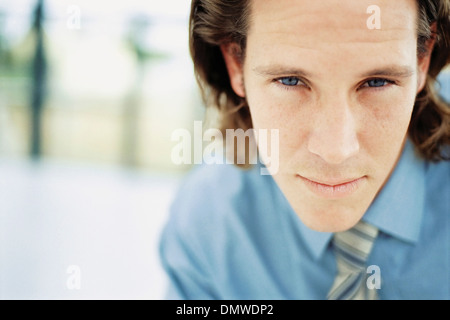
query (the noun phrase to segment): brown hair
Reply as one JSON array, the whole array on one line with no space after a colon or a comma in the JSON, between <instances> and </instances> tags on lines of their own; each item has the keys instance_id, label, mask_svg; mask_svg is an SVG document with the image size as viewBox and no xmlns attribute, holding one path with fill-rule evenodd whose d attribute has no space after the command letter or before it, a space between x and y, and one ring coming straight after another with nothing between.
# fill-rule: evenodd
<instances>
[{"instance_id":1,"label":"brown hair","mask_svg":"<svg viewBox=\"0 0 450 320\"><path fill-rule=\"evenodd\" d=\"M230 42L237 43L241 49L241 54L245 55L246 37L250 15L250 0L192 0L190 19L190 50L194 65L195 74L201 90L203 98L207 108L216 108L219 112L219 126L222 131L226 129L241 129L246 130L253 127L248 106L246 100L236 95L232 88L224 60L219 45ZM450 159L450 154L444 152L444 148L450 144L450 106L439 97L435 88L436 79L439 74L450 62L450 0L417 0L419 7L417 29L418 34L417 51L418 58L427 55L427 41L434 39L435 43L431 56L429 69L424 89L417 95L409 128L409 135L419 151L425 159L434 161ZM436 31L432 31L432 23L436 23Z\"/></svg>"}]
</instances>

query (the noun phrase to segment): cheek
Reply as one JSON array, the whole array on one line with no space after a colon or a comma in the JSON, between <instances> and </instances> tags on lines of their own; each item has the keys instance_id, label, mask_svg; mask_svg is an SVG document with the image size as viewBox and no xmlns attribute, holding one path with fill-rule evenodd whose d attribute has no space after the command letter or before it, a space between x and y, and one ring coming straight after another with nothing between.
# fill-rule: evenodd
<instances>
[{"instance_id":1,"label":"cheek","mask_svg":"<svg viewBox=\"0 0 450 320\"><path fill-rule=\"evenodd\" d=\"M279 134L279 152L282 156L280 160L282 162L287 159L301 148L302 141L305 141L308 132L307 123L311 120L307 113L311 108L307 107L307 102L301 99L294 99L285 97L281 97L266 90L253 90L252 92L248 92L247 96L253 123L254 129L261 129L278 130Z\"/></svg>"},{"instance_id":2,"label":"cheek","mask_svg":"<svg viewBox=\"0 0 450 320\"><path fill-rule=\"evenodd\" d=\"M375 147L380 144L383 149L390 145L393 147L402 142L409 125L414 104L415 96L414 88L393 88L384 94L362 94L358 102L362 111L359 121L360 125L360 132L363 137L372 141L371 145Z\"/></svg>"},{"instance_id":3,"label":"cheek","mask_svg":"<svg viewBox=\"0 0 450 320\"><path fill-rule=\"evenodd\" d=\"M246 84L246 95L255 129L261 128L264 129L279 129L280 139L283 143L288 142L301 133L301 129L305 127L303 122L306 122L308 117L303 114L307 109L312 110L308 105L308 97L305 95L293 94L284 89L278 88L273 84L261 83L252 79L247 79Z\"/></svg>"}]
</instances>

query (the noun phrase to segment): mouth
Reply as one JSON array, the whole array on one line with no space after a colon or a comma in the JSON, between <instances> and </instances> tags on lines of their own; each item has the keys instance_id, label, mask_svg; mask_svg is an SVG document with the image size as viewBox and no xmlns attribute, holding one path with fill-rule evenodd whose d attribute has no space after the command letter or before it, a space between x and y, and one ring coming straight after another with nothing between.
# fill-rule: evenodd
<instances>
[{"instance_id":1,"label":"mouth","mask_svg":"<svg viewBox=\"0 0 450 320\"><path fill-rule=\"evenodd\" d=\"M311 191L318 196L326 198L333 199L341 198L349 196L357 191L367 179L367 176L361 176L363 177L345 179L337 180L331 180L327 181L311 178L307 178L300 175L296 175L308 188Z\"/></svg>"}]
</instances>

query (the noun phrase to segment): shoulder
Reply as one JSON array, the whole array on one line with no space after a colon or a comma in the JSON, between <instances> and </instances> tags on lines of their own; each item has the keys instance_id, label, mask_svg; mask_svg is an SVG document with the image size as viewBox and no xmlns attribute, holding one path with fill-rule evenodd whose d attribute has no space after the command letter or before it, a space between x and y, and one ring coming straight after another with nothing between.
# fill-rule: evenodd
<instances>
[{"instance_id":1,"label":"shoulder","mask_svg":"<svg viewBox=\"0 0 450 320\"><path fill-rule=\"evenodd\" d=\"M238 289L240 284L230 280L229 275L234 274L233 278L245 278L260 265L260 259L267 245L278 234L271 232L276 222L280 223L278 217L280 202L272 176L260 175L261 166L257 165L248 170L240 169L233 165L201 165L190 172L180 186L170 210L170 216L161 235L159 251L162 264L170 278L170 286L178 293L173 296L195 298L212 297L216 299L225 296ZM237 265L244 260L248 262L245 266Z\"/></svg>"},{"instance_id":2,"label":"shoulder","mask_svg":"<svg viewBox=\"0 0 450 320\"><path fill-rule=\"evenodd\" d=\"M443 189L449 190L450 186L450 161L440 161L438 162L431 162L427 163L426 175L427 189L432 192L438 192Z\"/></svg>"},{"instance_id":3,"label":"shoulder","mask_svg":"<svg viewBox=\"0 0 450 320\"><path fill-rule=\"evenodd\" d=\"M448 219L450 211L450 161L442 161L434 163L428 163L426 171L426 206L428 212L435 212L440 214L438 215L444 215Z\"/></svg>"},{"instance_id":4,"label":"shoulder","mask_svg":"<svg viewBox=\"0 0 450 320\"><path fill-rule=\"evenodd\" d=\"M202 202L223 199L238 196L251 178L252 175L255 168L248 170L242 169L232 165L208 165L204 164L194 168L193 170L186 175L177 193L176 202L187 202L198 201ZM214 196L213 199L206 197L207 196Z\"/></svg>"},{"instance_id":5,"label":"shoulder","mask_svg":"<svg viewBox=\"0 0 450 320\"><path fill-rule=\"evenodd\" d=\"M233 198L241 196L242 192L251 179L255 168L248 170L241 169L233 165L201 165L196 167L185 176L177 192L174 203L174 207L180 204L184 206L196 206L208 204L221 202L225 202Z\"/></svg>"},{"instance_id":6,"label":"shoulder","mask_svg":"<svg viewBox=\"0 0 450 320\"><path fill-rule=\"evenodd\" d=\"M242 169L232 165L202 165L193 169L183 180L177 192L170 209L170 215L167 227L185 238L196 238L200 241L207 239L212 235L216 237L225 236L224 232L230 231L230 227L235 227L239 221L250 219L252 215L256 214L255 205L259 200L270 196L271 192L272 177L260 175L260 166L256 165L249 169Z\"/></svg>"}]
</instances>

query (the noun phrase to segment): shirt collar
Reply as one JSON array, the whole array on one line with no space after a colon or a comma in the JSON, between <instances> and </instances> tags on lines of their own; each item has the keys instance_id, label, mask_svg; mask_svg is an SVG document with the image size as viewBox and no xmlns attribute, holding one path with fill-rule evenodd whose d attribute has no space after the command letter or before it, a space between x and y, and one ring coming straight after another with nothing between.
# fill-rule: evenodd
<instances>
[{"instance_id":1,"label":"shirt collar","mask_svg":"<svg viewBox=\"0 0 450 320\"><path fill-rule=\"evenodd\" d=\"M418 157L415 153L414 147L411 142L407 139L402 154L390 178L375 199L362 219L378 227L381 231L408 242L413 243L418 241L423 212L425 188L425 162ZM302 237L306 243L309 250L315 259L319 259L331 240L333 233L315 231L304 225L291 208L292 213L295 217Z\"/></svg>"},{"instance_id":2,"label":"shirt collar","mask_svg":"<svg viewBox=\"0 0 450 320\"><path fill-rule=\"evenodd\" d=\"M425 198L425 170L426 162L417 155L412 143L407 139L403 153L391 177L374 201L362 219L377 227L384 232L398 238L411 243L415 243L418 241L423 214L423 210Z\"/></svg>"}]
</instances>

